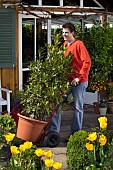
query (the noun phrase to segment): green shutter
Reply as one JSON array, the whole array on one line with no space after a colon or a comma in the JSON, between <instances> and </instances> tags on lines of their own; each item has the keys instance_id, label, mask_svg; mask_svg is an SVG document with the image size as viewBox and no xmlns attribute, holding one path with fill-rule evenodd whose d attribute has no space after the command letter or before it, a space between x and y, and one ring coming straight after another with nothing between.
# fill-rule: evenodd
<instances>
[{"instance_id":1,"label":"green shutter","mask_svg":"<svg viewBox=\"0 0 113 170\"><path fill-rule=\"evenodd\" d=\"M16 63L16 13L15 9L0 8L0 68L11 68L15 67Z\"/></svg>"}]
</instances>

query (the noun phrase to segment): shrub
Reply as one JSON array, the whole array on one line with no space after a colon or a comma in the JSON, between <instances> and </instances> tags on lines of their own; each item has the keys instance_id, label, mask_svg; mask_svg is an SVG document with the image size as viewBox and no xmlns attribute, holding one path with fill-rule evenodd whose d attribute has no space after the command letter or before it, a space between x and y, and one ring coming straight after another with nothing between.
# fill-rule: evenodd
<instances>
[{"instance_id":1,"label":"shrub","mask_svg":"<svg viewBox=\"0 0 113 170\"><path fill-rule=\"evenodd\" d=\"M67 155L67 163L70 169L73 170L73 169L76 170L85 169L85 168L88 164L89 161L87 157L87 151L85 147L85 145L87 138L88 132L87 132L83 130L79 130L79 131L70 136L69 141L67 144L66 157Z\"/></svg>"},{"instance_id":2,"label":"shrub","mask_svg":"<svg viewBox=\"0 0 113 170\"><path fill-rule=\"evenodd\" d=\"M47 44L48 54L44 61L42 59L44 55L43 51L40 52L40 56L38 60L31 62L30 66L29 67L31 71L30 74L29 78L27 83L28 83L22 92L20 98L21 96L21 102L23 109L23 113L28 117L34 118L35 119L47 121L51 114L56 104L60 102L60 107L64 108L63 102L62 95L64 95L68 92L69 88L68 75L73 72L72 71L72 67L70 65L72 56L70 54L68 57L64 57L64 54L65 50L63 44L61 47L60 43L62 43L58 40L60 39L60 35L56 35L54 39L54 44L50 46L51 45Z\"/></svg>"}]
</instances>

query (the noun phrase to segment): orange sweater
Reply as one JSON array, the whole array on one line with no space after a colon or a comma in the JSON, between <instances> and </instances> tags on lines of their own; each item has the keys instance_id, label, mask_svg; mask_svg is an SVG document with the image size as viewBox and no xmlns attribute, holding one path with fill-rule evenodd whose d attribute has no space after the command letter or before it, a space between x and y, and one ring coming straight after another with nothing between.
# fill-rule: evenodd
<instances>
[{"instance_id":1,"label":"orange sweater","mask_svg":"<svg viewBox=\"0 0 113 170\"><path fill-rule=\"evenodd\" d=\"M65 56L66 56L70 53L72 53L74 57L72 60L71 65L72 67L73 65L74 72L75 73L71 74L69 80L70 78L70 83L73 79L78 78L79 78L80 82L84 82L88 81L88 75L90 70L91 64L91 60L88 52L85 46L82 41L78 40L74 41L71 45L68 46L68 42L66 41L65 40L64 45L67 49L64 55Z\"/></svg>"}]
</instances>

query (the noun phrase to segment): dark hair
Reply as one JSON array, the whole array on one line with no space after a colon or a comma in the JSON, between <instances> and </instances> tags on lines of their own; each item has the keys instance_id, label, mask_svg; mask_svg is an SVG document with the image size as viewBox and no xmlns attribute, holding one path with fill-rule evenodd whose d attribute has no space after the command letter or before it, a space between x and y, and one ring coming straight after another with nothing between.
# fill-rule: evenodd
<instances>
[{"instance_id":1,"label":"dark hair","mask_svg":"<svg viewBox=\"0 0 113 170\"><path fill-rule=\"evenodd\" d=\"M67 28L71 31L69 32L75 32L75 28L73 24L71 23L66 23L62 25L62 28Z\"/></svg>"}]
</instances>

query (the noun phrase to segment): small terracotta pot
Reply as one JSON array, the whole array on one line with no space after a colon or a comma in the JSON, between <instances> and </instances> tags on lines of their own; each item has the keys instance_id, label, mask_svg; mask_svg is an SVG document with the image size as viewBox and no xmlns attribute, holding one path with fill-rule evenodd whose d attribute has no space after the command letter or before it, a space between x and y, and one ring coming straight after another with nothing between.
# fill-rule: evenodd
<instances>
[{"instance_id":1,"label":"small terracotta pot","mask_svg":"<svg viewBox=\"0 0 113 170\"><path fill-rule=\"evenodd\" d=\"M94 105L94 109L96 114L100 114L99 107L98 106L98 102L94 102L93 105Z\"/></svg>"},{"instance_id":2,"label":"small terracotta pot","mask_svg":"<svg viewBox=\"0 0 113 170\"><path fill-rule=\"evenodd\" d=\"M18 126L17 129L17 133L16 135L17 137L22 139L22 140L34 142L38 142L38 141L44 130L44 128L47 124L48 123L43 121L32 119L33 118L29 118L18 113L17 115L19 116Z\"/></svg>"}]
</instances>

